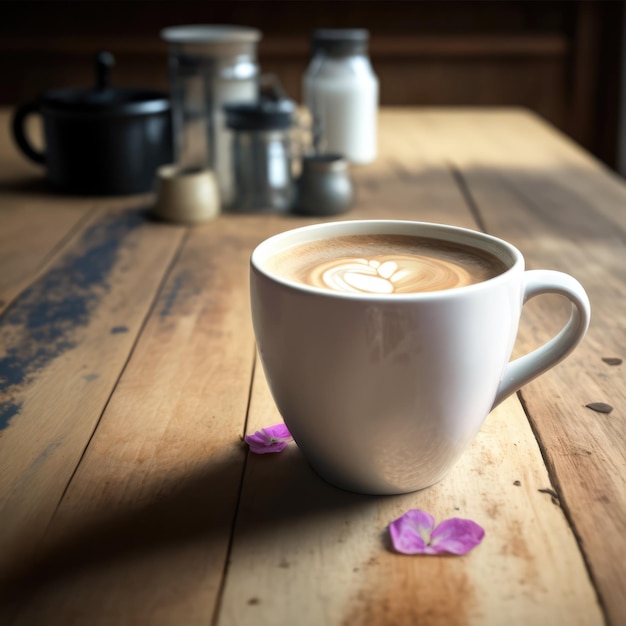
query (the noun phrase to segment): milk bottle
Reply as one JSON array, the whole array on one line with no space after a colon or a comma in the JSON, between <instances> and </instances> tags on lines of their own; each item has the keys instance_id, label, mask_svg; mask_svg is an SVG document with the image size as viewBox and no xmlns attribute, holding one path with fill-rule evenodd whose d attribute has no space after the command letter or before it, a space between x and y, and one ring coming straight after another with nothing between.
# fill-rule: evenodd
<instances>
[{"instance_id":1,"label":"milk bottle","mask_svg":"<svg viewBox=\"0 0 626 626\"><path fill-rule=\"evenodd\" d=\"M379 91L378 80L372 68L367 52L369 32L363 29L323 29L314 31L312 39L312 58L303 80L304 102L313 117L313 143L317 153L339 153L354 163L366 163L375 160L377 151L377 114Z\"/></svg>"}]
</instances>

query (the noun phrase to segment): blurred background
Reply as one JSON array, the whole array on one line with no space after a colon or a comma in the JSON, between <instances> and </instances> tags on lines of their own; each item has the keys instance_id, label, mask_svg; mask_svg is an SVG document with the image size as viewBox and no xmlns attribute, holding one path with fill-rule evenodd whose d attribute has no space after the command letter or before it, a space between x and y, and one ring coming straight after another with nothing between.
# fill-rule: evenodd
<instances>
[{"instance_id":1,"label":"blurred background","mask_svg":"<svg viewBox=\"0 0 626 626\"><path fill-rule=\"evenodd\" d=\"M75 0L39 1L0 1L0 105L12 105L29 100L46 90L59 87L89 87L93 81L93 53L104 48L114 54L117 61L113 76L114 86L167 88L167 45L159 39L159 31L166 26L182 24L233 24L257 27L264 35L259 47L260 70L277 74L290 96L301 102L301 79L309 60L309 40L312 29L320 27L365 27L371 31L370 56L381 85L381 105L406 106L453 105L494 105L523 106L535 111L577 141L614 170L626 174L626 135L624 115L624 1L405 1L387 0L251 1L223 0L218 2L186 0L152 1Z\"/></svg>"}]
</instances>

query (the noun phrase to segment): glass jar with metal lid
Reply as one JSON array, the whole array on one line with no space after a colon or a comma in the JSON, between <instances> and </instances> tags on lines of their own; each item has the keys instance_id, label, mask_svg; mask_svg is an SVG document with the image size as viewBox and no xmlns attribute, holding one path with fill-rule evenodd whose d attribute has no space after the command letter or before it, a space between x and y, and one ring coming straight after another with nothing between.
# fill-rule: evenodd
<instances>
[{"instance_id":1,"label":"glass jar with metal lid","mask_svg":"<svg viewBox=\"0 0 626 626\"><path fill-rule=\"evenodd\" d=\"M291 207L294 193L294 185L292 169L293 147L292 135L294 126L295 106L293 101L285 99L275 101L261 100L256 103L239 103L225 106L227 125L232 132L233 198L227 208L235 212L286 211Z\"/></svg>"},{"instance_id":2,"label":"glass jar with metal lid","mask_svg":"<svg viewBox=\"0 0 626 626\"><path fill-rule=\"evenodd\" d=\"M228 203L232 195L231 160L229 134L226 128L223 109L224 104L235 102L253 102L257 100L259 68L257 61L257 44L261 37L260 31L247 27L227 25L186 25L169 27L161 31L161 36L169 45L169 69L177 164L183 168L209 168L215 170L223 202Z\"/></svg>"}]
</instances>

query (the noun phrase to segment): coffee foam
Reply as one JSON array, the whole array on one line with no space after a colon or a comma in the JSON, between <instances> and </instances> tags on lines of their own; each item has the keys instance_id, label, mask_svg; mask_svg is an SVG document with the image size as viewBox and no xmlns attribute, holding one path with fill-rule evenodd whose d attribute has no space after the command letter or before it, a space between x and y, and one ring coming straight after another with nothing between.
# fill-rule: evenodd
<instances>
[{"instance_id":1,"label":"coffee foam","mask_svg":"<svg viewBox=\"0 0 626 626\"><path fill-rule=\"evenodd\" d=\"M426 238L402 235L348 235L296 245L274 256L268 264L268 269L286 278L311 286L343 293L389 294L414 293L447 290L482 282L505 271L506 265L493 255L473 247Z\"/></svg>"}]
</instances>

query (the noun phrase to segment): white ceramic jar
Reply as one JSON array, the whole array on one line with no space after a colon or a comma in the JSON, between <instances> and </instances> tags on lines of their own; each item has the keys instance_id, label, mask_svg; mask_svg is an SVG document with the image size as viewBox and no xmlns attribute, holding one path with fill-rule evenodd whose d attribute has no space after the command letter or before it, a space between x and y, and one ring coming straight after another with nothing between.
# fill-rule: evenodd
<instances>
[{"instance_id":1,"label":"white ceramic jar","mask_svg":"<svg viewBox=\"0 0 626 626\"><path fill-rule=\"evenodd\" d=\"M311 113L313 120L313 138L314 148L317 153L339 153L352 163L369 163L377 157L377 117L379 93L379 84L369 59L367 50L370 32L363 29L322 29L314 31L312 39L312 58L303 79L303 91L304 103Z\"/></svg>"}]
</instances>

